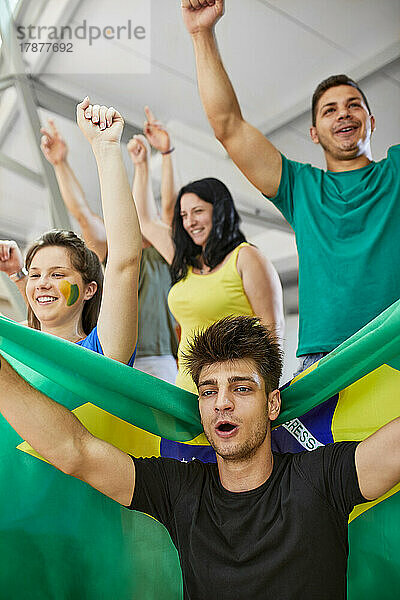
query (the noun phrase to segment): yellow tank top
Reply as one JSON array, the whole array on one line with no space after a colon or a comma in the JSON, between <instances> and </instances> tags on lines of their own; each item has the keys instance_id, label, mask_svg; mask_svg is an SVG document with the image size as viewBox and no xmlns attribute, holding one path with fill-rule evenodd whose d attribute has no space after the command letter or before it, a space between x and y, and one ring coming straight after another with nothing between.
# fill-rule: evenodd
<instances>
[{"instance_id":1,"label":"yellow tank top","mask_svg":"<svg viewBox=\"0 0 400 600\"><path fill-rule=\"evenodd\" d=\"M175 385L197 394L197 390L190 376L182 372L180 365L180 357L187 347L190 338L194 330L204 329L215 321L230 315L255 315L245 293L242 280L237 270L237 259L240 248L250 245L244 242L235 248L223 266L211 273L202 275L193 273L193 268L189 267L187 276L172 286L168 298L168 302L170 310L181 327L181 339L178 351L178 364L179 370Z\"/></svg>"}]
</instances>

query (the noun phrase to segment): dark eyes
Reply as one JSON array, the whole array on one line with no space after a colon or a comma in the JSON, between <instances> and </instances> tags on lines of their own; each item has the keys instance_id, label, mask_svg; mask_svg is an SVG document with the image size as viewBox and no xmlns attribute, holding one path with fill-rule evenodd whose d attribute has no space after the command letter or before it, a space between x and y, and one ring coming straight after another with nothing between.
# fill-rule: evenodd
<instances>
[{"instance_id":1,"label":"dark eyes","mask_svg":"<svg viewBox=\"0 0 400 600\"><path fill-rule=\"evenodd\" d=\"M323 114L326 115L335 111L336 110L334 107L330 107L326 109ZM356 102L353 102L348 105L350 109L351 108L354 107L359 108L361 107L360 103Z\"/></svg>"},{"instance_id":2,"label":"dark eyes","mask_svg":"<svg viewBox=\"0 0 400 600\"><path fill-rule=\"evenodd\" d=\"M217 393L213 390L205 390L203 391L202 391L200 395L203 397L207 397L213 394L213 393Z\"/></svg>"},{"instance_id":3,"label":"dark eyes","mask_svg":"<svg viewBox=\"0 0 400 600\"><path fill-rule=\"evenodd\" d=\"M61 278L65 277L65 274L56 272L52 274L52 276L57 278ZM36 278L40 277L40 274L38 273L30 273L29 276L30 279Z\"/></svg>"},{"instance_id":4,"label":"dark eyes","mask_svg":"<svg viewBox=\"0 0 400 600\"><path fill-rule=\"evenodd\" d=\"M252 389L247 386L242 385L235 387L233 391L236 393L247 393L252 391ZM203 397L207 397L212 395L218 393L217 390L213 390L209 389L211 390L206 390L202 391L200 395Z\"/></svg>"}]
</instances>

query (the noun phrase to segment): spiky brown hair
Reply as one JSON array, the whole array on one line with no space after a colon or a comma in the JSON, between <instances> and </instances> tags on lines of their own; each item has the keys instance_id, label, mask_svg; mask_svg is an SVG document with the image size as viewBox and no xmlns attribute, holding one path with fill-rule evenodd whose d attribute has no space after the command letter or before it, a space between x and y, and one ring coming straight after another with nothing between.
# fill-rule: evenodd
<instances>
[{"instance_id":1,"label":"spiky brown hair","mask_svg":"<svg viewBox=\"0 0 400 600\"><path fill-rule=\"evenodd\" d=\"M181 362L184 368L198 387L200 375L203 368L212 364L230 361L237 359L253 359L259 375L263 377L267 394L278 387L282 369L282 352L274 334L259 322L259 318L246 316L228 316L214 323L204 330L196 332L190 341L187 351L183 355Z\"/></svg>"}]
</instances>

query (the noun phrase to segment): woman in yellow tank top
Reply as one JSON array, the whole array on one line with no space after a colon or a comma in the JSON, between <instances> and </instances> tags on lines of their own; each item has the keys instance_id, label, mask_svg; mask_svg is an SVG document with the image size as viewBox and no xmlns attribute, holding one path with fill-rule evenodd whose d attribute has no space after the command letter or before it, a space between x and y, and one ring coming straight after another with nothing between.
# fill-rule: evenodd
<instances>
[{"instance_id":1,"label":"woman in yellow tank top","mask_svg":"<svg viewBox=\"0 0 400 600\"><path fill-rule=\"evenodd\" d=\"M178 365L193 332L205 328L213 322L228 315L256 315L266 325L276 331L278 337L282 339L284 322L281 284L277 273L272 265L255 247L248 244L239 228L240 218L234 206L230 192L222 182L213 178L206 178L186 185L179 192L175 206L172 229L153 218L149 209L152 195L149 176L148 154L144 137L136 135L135 164L136 171L134 195L143 234L164 257L171 266L172 287L168 299L169 306L181 328L181 339L178 351ZM175 384L197 394L197 389L189 376L180 369Z\"/></svg>"}]
</instances>

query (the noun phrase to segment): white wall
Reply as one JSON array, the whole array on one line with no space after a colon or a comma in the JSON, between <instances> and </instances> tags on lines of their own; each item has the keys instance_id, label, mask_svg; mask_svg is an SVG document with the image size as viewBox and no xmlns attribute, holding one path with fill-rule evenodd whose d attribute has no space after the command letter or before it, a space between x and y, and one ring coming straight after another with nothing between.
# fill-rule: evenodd
<instances>
[{"instance_id":1,"label":"white wall","mask_svg":"<svg viewBox=\"0 0 400 600\"><path fill-rule=\"evenodd\" d=\"M298 330L298 315L290 315L286 317L285 324L284 351L284 364L281 385L292 379L294 373L298 367L298 360L296 357Z\"/></svg>"}]
</instances>

